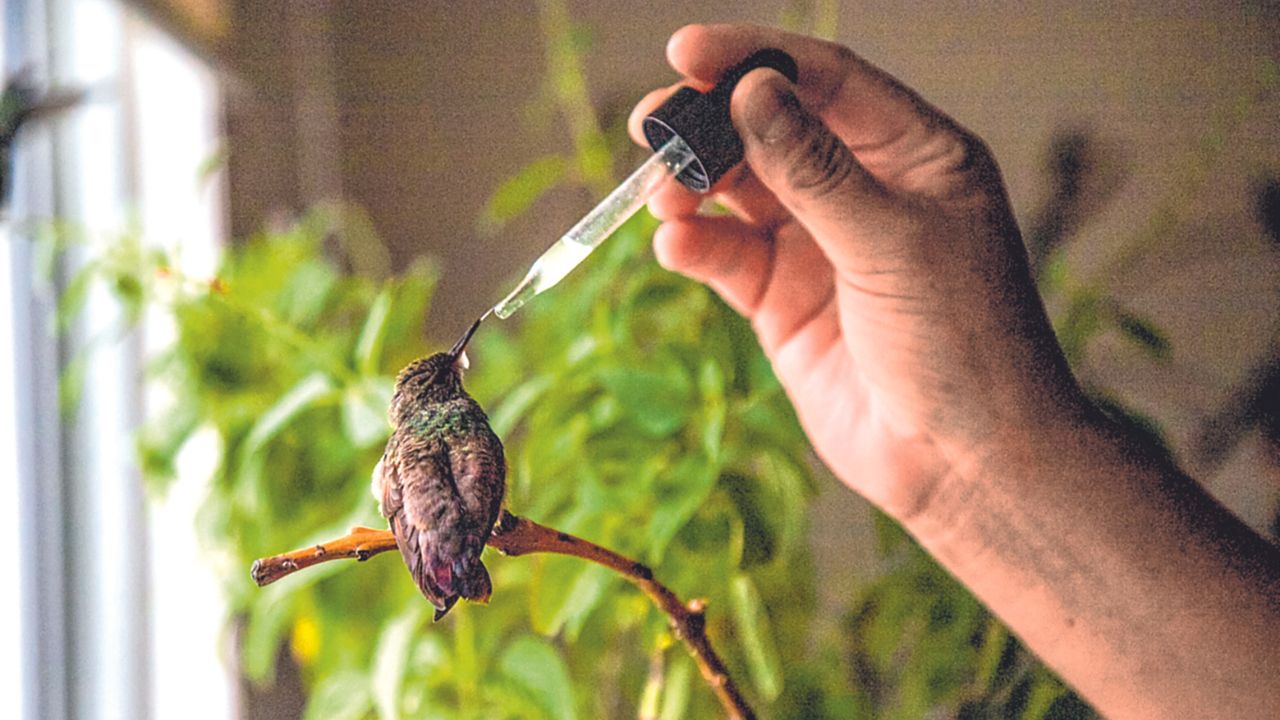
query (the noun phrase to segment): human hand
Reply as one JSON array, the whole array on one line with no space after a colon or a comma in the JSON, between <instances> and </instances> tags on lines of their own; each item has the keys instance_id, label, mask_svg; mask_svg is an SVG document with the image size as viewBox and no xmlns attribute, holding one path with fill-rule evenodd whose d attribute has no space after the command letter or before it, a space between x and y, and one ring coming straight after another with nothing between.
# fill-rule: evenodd
<instances>
[{"instance_id":1,"label":"human hand","mask_svg":"<svg viewBox=\"0 0 1280 720\"><path fill-rule=\"evenodd\" d=\"M1087 407L1063 359L1028 272L1025 252L995 163L983 142L898 82L839 45L765 28L739 25L693 25L674 34L666 49L671 65L699 89L711 86L725 70L758 49L775 46L794 56L800 71L795 87L773 70L754 70L737 85L730 110L745 145L745 162L712 190L734 216L699 216L700 196L672 182L650 201L651 211L664 222L655 235L655 252L662 265L708 284L751 321L817 452L841 480L901 521L922 513L949 480L972 476L997 443L1009 443L1055 417L1076 416ZM640 121L675 88L651 92L631 114L631 135L643 144Z\"/></svg>"}]
</instances>

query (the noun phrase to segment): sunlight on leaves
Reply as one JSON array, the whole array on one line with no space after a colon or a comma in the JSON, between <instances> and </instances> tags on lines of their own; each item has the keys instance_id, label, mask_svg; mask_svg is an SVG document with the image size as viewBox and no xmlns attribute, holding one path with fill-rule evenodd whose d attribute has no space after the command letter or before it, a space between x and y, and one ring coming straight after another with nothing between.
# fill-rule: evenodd
<instances>
[{"instance_id":1,"label":"sunlight on leaves","mask_svg":"<svg viewBox=\"0 0 1280 720\"><path fill-rule=\"evenodd\" d=\"M371 691L375 707L381 720L396 720L401 716L399 709L401 694L401 685L405 676L413 638L418 632L426 615L425 606L415 600L408 609L388 622L383 629L376 646L373 658Z\"/></svg>"},{"instance_id":2,"label":"sunlight on leaves","mask_svg":"<svg viewBox=\"0 0 1280 720\"><path fill-rule=\"evenodd\" d=\"M528 636L516 640L506 650L499 662L499 668L503 675L532 699L544 712L544 717L567 720L577 717L573 688L570 682L567 669L558 652L548 642Z\"/></svg>"},{"instance_id":3,"label":"sunlight on leaves","mask_svg":"<svg viewBox=\"0 0 1280 720\"><path fill-rule=\"evenodd\" d=\"M770 701L776 698L781 691L782 685L780 663L768 617L759 594L754 584L748 576L740 575L733 579L733 608L736 626L746 653L752 681L761 696Z\"/></svg>"}]
</instances>

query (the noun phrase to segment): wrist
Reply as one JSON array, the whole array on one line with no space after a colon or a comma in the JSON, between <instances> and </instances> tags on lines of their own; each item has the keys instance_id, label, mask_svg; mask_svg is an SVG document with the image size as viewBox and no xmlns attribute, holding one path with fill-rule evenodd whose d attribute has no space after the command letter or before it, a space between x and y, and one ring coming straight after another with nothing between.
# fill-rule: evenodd
<instances>
[{"instance_id":1,"label":"wrist","mask_svg":"<svg viewBox=\"0 0 1280 720\"><path fill-rule=\"evenodd\" d=\"M1264 687L1280 670L1275 634L1265 629L1279 627L1280 553L1214 502L1158 448L1088 407L1084 411L1047 415L1034 425L1011 429L959 462L920 512L903 522L908 531L1033 650L1104 714L1133 717L1271 717L1279 698L1247 688Z\"/></svg>"},{"instance_id":2,"label":"wrist","mask_svg":"<svg viewBox=\"0 0 1280 720\"><path fill-rule=\"evenodd\" d=\"M975 515L997 515L1010 521L1021 516L1036 516L1045 504L1068 502L1087 480L1115 473L1118 467L1141 457L1154 457L1152 451L1124 433L1091 403L1075 385L1040 395L1046 400L1035 404L1006 401L1001 410L990 413L997 418L980 431L934 440L946 463L947 471L911 515L897 519L926 546L937 546L936 552L945 552L947 543L973 531L964 525L976 522Z\"/></svg>"}]
</instances>

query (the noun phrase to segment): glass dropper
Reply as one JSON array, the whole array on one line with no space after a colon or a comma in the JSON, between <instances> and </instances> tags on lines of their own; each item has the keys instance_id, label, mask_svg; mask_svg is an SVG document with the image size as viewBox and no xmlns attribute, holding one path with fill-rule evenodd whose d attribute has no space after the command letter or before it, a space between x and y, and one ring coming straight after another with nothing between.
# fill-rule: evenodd
<instances>
[{"instance_id":1,"label":"glass dropper","mask_svg":"<svg viewBox=\"0 0 1280 720\"><path fill-rule=\"evenodd\" d=\"M730 117L730 99L737 82L753 69L770 68L795 83L798 79L798 68L793 58L777 48L764 48L757 51L724 72L719 81L705 93L687 85L679 88L641 122L645 138L654 154L535 261L523 279L511 293L482 316L482 320L491 313L505 319L535 296L556 284L639 209L670 178L674 177L694 192L707 193L724 174L742 160L744 148Z\"/></svg>"},{"instance_id":2,"label":"glass dropper","mask_svg":"<svg viewBox=\"0 0 1280 720\"><path fill-rule=\"evenodd\" d=\"M492 308L491 312L504 320L532 298L556 284L578 265L604 240L611 235L627 220L670 178L680 174L694 158L693 150L678 136L673 136L535 261L523 279L510 294Z\"/></svg>"}]
</instances>

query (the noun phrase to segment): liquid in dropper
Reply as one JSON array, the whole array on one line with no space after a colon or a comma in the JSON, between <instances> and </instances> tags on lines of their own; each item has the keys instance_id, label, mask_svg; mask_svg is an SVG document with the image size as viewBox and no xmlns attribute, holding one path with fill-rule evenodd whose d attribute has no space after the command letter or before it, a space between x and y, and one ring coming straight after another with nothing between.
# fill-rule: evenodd
<instances>
[{"instance_id":1,"label":"liquid in dropper","mask_svg":"<svg viewBox=\"0 0 1280 720\"><path fill-rule=\"evenodd\" d=\"M537 259L525 277L511 293L493 308L493 313L503 320L508 317L533 297L559 282L571 270L579 264L595 248L563 236Z\"/></svg>"},{"instance_id":2,"label":"liquid in dropper","mask_svg":"<svg viewBox=\"0 0 1280 720\"><path fill-rule=\"evenodd\" d=\"M533 297L557 283L640 208L665 180L682 172L693 158L693 152L679 136L674 136L537 259L524 278L511 293L494 307L493 311L499 318L506 319Z\"/></svg>"}]
</instances>

